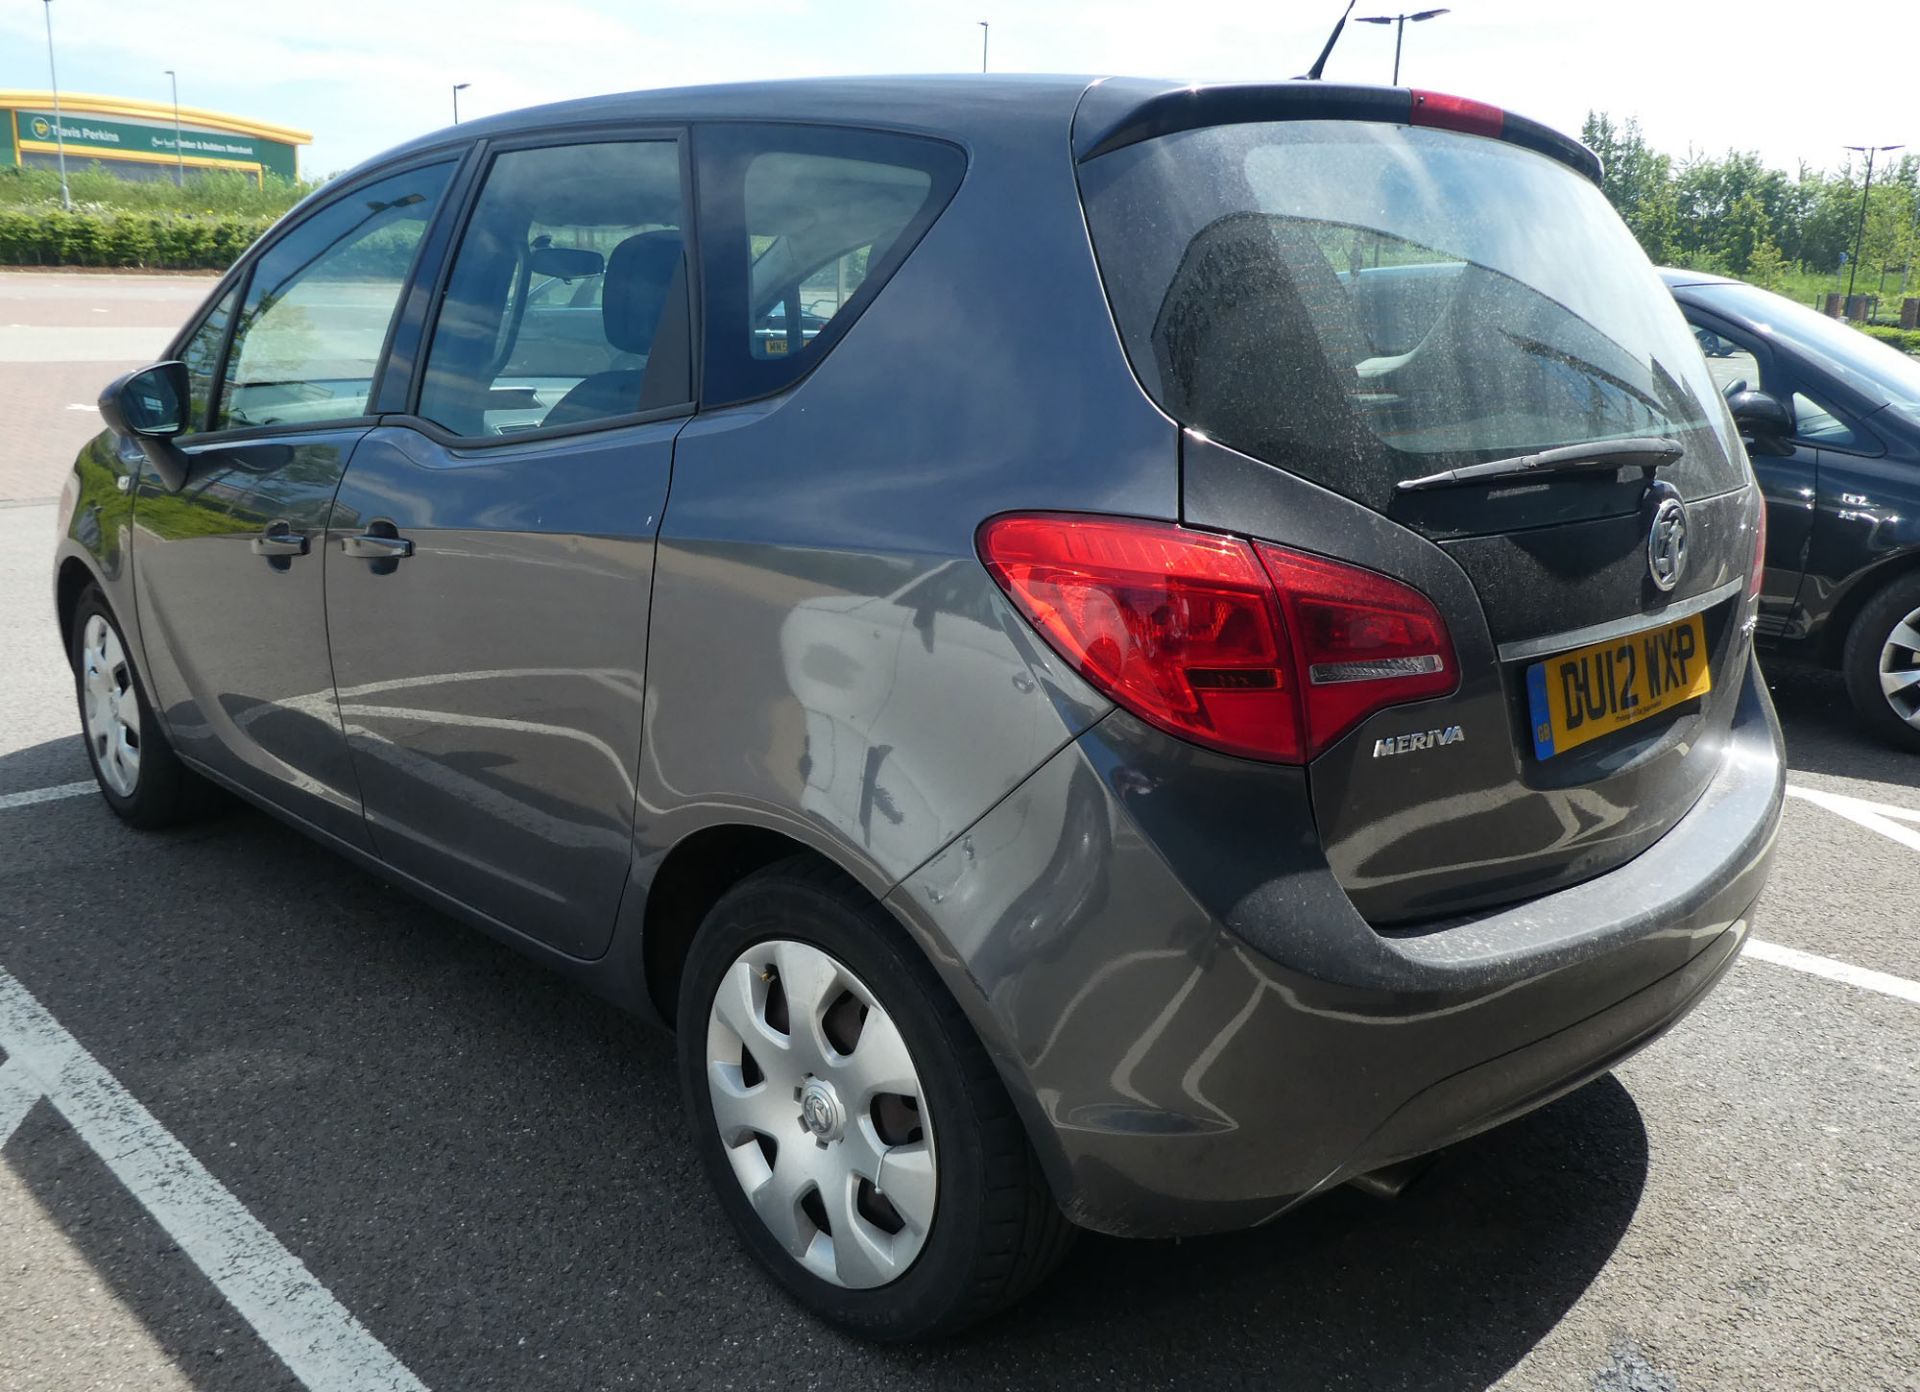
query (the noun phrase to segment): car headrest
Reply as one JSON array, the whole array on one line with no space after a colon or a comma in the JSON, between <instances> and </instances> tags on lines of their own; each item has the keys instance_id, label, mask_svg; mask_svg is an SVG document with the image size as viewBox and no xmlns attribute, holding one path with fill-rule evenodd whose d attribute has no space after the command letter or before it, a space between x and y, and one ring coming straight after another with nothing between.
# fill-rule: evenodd
<instances>
[{"instance_id":1,"label":"car headrest","mask_svg":"<svg viewBox=\"0 0 1920 1392\"><path fill-rule=\"evenodd\" d=\"M603 325L608 343L621 351L644 354L649 352L668 294L682 268L683 241L679 231L668 229L637 234L619 243L608 257L603 288Z\"/></svg>"}]
</instances>

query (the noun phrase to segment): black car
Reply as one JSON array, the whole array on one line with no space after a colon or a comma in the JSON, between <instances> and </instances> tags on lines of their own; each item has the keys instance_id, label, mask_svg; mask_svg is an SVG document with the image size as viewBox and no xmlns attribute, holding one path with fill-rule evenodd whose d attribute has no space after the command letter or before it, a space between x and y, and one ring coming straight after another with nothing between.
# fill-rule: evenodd
<instances>
[{"instance_id":1,"label":"black car","mask_svg":"<svg viewBox=\"0 0 1920 1392\"><path fill-rule=\"evenodd\" d=\"M1756 636L1771 650L1841 670L1861 721L1888 742L1920 752L1920 361L1795 302L1742 282L1670 268L1661 273L1707 354L1710 370L1730 402L1767 502L1766 569Z\"/></svg>"}]
</instances>

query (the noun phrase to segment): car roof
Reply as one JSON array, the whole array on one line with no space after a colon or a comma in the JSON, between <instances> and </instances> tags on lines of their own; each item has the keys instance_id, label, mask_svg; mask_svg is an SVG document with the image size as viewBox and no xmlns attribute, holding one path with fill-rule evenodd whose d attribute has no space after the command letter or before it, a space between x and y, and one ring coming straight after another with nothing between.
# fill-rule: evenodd
<instances>
[{"instance_id":1,"label":"car roof","mask_svg":"<svg viewBox=\"0 0 1920 1392\"><path fill-rule=\"evenodd\" d=\"M1669 290L1694 285L1736 284L1741 283L1732 278L1709 273L1670 267L1659 267L1657 272Z\"/></svg>"},{"instance_id":2,"label":"car roof","mask_svg":"<svg viewBox=\"0 0 1920 1392\"><path fill-rule=\"evenodd\" d=\"M1199 85L1178 80L1081 74L952 74L805 78L644 90L584 98L502 113L422 135L361 164L356 174L400 158L478 139L623 123L731 120L861 126L943 137L965 143L1050 141L1071 130L1083 98L1097 88L1096 110L1074 153L1081 160L1112 146L1200 125L1291 117L1406 121L1408 109L1435 98L1406 88L1358 86L1297 79L1275 83ZM1502 129L1484 133L1546 153L1597 181L1600 167L1592 152L1566 136L1511 112L1501 112ZM1414 124L1451 124L1415 118Z\"/></svg>"},{"instance_id":3,"label":"car roof","mask_svg":"<svg viewBox=\"0 0 1920 1392\"><path fill-rule=\"evenodd\" d=\"M1099 75L1012 74L962 74L788 79L639 90L534 106L472 120L423 135L372 158L361 169L456 141L520 135L573 126L660 121L736 120L860 125L939 135L962 140L990 126L1003 131L1010 122L1028 121L1051 132L1066 127L1086 89L1105 80ZM1152 90L1177 90L1184 85L1169 79L1150 82Z\"/></svg>"}]
</instances>

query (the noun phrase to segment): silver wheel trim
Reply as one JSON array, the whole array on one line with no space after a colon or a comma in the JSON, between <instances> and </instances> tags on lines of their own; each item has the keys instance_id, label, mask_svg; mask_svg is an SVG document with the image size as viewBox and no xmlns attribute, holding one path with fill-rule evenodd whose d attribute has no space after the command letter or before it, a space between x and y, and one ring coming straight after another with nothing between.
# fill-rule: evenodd
<instances>
[{"instance_id":1,"label":"silver wheel trim","mask_svg":"<svg viewBox=\"0 0 1920 1392\"><path fill-rule=\"evenodd\" d=\"M817 1277L839 1286L861 1290L883 1286L903 1275L923 1248L935 1213L937 1165L933 1128L917 1071L896 1026L868 987L845 966L814 945L774 939L743 951L724 975L709 1012L706 1073L714 1116L734 1174L763 1223L785 1250ZM889 1146L873 1121L876 1097L910 1097L918 1106L919 1139ZM850 995L867 1010L850 1052L841 1055L825 1032L825 1015L843 995ZM860 1211L861 1181L883 1196L903 1226L891 1233ZM767 1009L775 979L785 995L789 1032L770 1024ZM815 1192L828 1222L824 1229L804 1210ZM749 1087L743 1068L749 1052L761 1077ZM759 1138L771 1139L775 1153L770 1165Z\"/></svg>"},{"instance_id":2,"label":"silver wheel trim","mask_svg":"<svg viewBox=\"0 0 1920 1392\"><path fill-rule=\"evenodd\" d=\"M138 785L141 751L141 725L131 668L116 630L101 614L90 615L83 631L80 675L85 733L99 779L118 797L131 797Z\"/></svg>"},{"instance_id":3,"label":"silver wheel trim","mask_svg":"<svg viewBox=\"0 0 1920 1392\"><path fill-rule=\"evenodd\" d=\"M1895 625L1883 643L1879 661L1879 679L1884 698L1895 714L1910 725L1920 729L1920 609L1916 609Z\"/></svg>"}]
</instances>

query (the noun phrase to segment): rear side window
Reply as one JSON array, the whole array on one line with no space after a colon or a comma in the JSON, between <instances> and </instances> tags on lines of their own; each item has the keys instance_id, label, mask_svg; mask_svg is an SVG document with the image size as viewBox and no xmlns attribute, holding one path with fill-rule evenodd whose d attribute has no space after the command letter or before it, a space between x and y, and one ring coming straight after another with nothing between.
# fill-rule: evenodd
<instances>
[{"instance_id":1,"label":"rear side window","mask_svg":"<svg viewBox=\"0 0 1920 1392\"><path fill-rule=\"evenodd\" d=\"M673 140L628 140L511 150L496 156L458 247L429 350L417 414L464 438L502 436L538 429L589 425L691 400L687 332L687 280L680 150Z\"/></svg>"},{"instance_id":2,"label":"rear side window","mask_svg":"<svg viewBox=\"0 0 1920 1392\"><path fill-rule=\"evenodd\" d=\"M216 408L221 428L317 425L366 416L373 378L417 250L447 184L452 165L439 164L394 175L365 186L318 209L269 247L254 265L226 361L225 382Z\"/></svg>"},{"instance_id":3,"label":"rear side window","mask_svg":"<svg viewBox=\"0 0 1920 1392\"><path fill-rule=\"evenodd\" d=\"M1599 189L1552 159L1494 139L1386 123L1299 120L1208 128L1144 141L1084 164L1080 182L1097 256L1132 366L1149 392L1181 424L1385 511L1401 480L1552 447L1653 435L1678 439L1687 454L1664 474L1692 497L1739 486L1745 476L1727 418L1692 332Z\"/></svg>"},{"instance_id":4,"label":"rear side window","mask_svg":"<svg viewBox=\"0 0 1920 1392\"><path fill-rule=\"evenodd\" d=\"M701 188L703 261L706 280L706 402L714 405L766 395L794 383L825 356L950 200L964 170L964 157L956 148L936 141L863 130L810 127L705 127L696 133Z\"/></svg>"}]
</instances>

